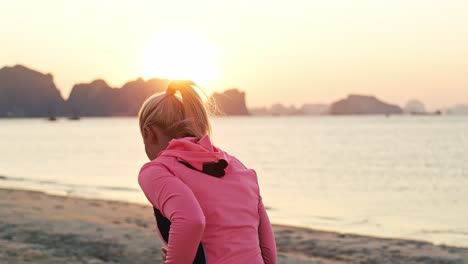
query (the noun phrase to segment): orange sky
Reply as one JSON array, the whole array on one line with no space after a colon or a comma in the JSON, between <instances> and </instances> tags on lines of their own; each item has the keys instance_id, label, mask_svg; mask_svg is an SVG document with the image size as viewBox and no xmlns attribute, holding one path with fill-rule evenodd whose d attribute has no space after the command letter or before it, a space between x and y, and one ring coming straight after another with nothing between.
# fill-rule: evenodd
<instances>
[{"instance_id":1,"label":"orange sky","mask_svg":"<svg viewBox=\"0 0 468 264\"><path fill-rule=\"evenodd\" d=\"M2 31L0 37L0 66L20 63L45 72L52 72L63 95L67 97L73 84L103 78L113 86L120 86L126 81L141 75L148 77L192 76L203 79L208 88L220 90L230 87L238 87L247 92L249 106L267 105L278 102L297 105L310 102L330 102L351 93L374 94L385 100L403 105L408 99L417 98L423 100L430 109L468 102L468 1L462 0L352 0L226 1L158 1L104 1L18 0L0 2L0 23ZM155 49L167 51L158 53Z\"/></svg>"}]
</instances>

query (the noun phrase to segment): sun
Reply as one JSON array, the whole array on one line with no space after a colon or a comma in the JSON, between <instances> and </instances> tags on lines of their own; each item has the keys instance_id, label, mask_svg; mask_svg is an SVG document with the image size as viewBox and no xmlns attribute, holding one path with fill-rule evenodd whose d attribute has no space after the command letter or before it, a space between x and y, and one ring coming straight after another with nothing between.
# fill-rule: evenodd
<instances>
[{"instance_id":1,"label":"sun","mask_svg":"<svg viewBox=\"0 0 468 264\"><path fill-rule=\"evenodd\" d=\"M214 77L216 69L216 63L217 51L214 45L201 35L189 32L177 32L162 32L154 36L144 50L142 56L142 65L141 74L146 78L165 78L173 80L180 79L192 80L198 84L204 85Z\"/></svg>"}]
</instances>

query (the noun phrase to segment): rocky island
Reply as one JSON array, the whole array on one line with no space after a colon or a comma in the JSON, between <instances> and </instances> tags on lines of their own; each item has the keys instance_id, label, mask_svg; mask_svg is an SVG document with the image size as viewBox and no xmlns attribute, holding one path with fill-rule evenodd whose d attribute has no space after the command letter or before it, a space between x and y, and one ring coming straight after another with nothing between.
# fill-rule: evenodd
<instances>
[{"instance_id":1,"label":"rocky island","mask_svg":"<svg viewBox=\"0 0 468 264\"><path fill-rule=\"evenodd\" d=\"M54 82L52 74L44 74L21 65L0 68L0 117L44 117L69 116L73 117L84 116L106 117L111 116L133 116L137 115L140 107L146 98L155 93L164 91L170 80L154 78L146 81L140 78L126 83L120 88L111 87L103 80L95 80L88 83L81 83L73 86L68 100L64 100ZM245 100L245 93L234 88L221 93L214 93L211 98L215 100L220 114L225 115L249 115Z\"/></svg>"},{"instance_id":2,"label":"rocky island","mask_svg":"<svg viewBox=\"0 0 468 264\"><path fill-rule=\"evenodd\" d=\"M350 95L346 98L333 103L329 109L329 113L333 115L349 115L382 114L386 115L395 114L402 114L403 110L399 106L386 103L381 101L374 96L354 95Z\"/></svg>"}]
</instances>

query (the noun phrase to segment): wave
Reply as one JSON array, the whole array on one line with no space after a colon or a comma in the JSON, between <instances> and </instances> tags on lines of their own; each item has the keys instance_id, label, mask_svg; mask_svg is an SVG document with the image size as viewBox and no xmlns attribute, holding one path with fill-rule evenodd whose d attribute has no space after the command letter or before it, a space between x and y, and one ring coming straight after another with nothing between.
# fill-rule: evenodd
<instances>
[{"instance_id":1,"label":"wave","mask_svg":"<svg viewBox=\"0 0 468 264\"><path fill-rule=\"evenodd\" d=\"M426 234L442 234L457 235L468 236L468 231L459 230L453 229L448 229L444 230L421 230L421 233Z\"/></svg>"},{"instance_id":2,"label":"wave","mask_svg":"<svg viewBox=\"0 0 468 264\"><path fill-rule=\"evenodd\" d=\"M76 184L66 183L50 180L39 180L27 178L19 177L15 177L0 175L0 180L4 181L19 182L23 182L49 186L60 187L68 189L87 189L104 190L111 191L134 192L139 192L139 189L119 186L100 186L88 185Z\"/></svg>"},{"instance_id":3,"label":"wave","mask_svg":"<svg viewBox=\"0 0 468 264\"><path fill-rule=\"evenodd\" d=\"M99 189L115 191L123 191L134 192L138 192L141 190L134 188L123 187L113 186L95 186Z\"/></svg>"},{"instance_id":4,"label":"wave","mask_svg":"<svg viewBox=\"0 0 468 264\"><path fill-rule=\"evenodd\" d=\"M12 177L8 177L3 175L0 175L0 180L11 181L23 181L27 179L24 178Z\"/></svg>"}]
</instances>

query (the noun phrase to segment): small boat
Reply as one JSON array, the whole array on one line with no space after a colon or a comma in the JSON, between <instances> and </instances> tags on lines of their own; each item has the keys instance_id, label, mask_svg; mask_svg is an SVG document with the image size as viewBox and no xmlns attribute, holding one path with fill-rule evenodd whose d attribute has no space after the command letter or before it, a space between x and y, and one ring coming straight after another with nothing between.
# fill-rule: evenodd
<instances>
[{"instance_id":1,"label":"small boat","mask_svg":"<svg viewBox=\"0 0 468 264\"><path fill-rule=\"evenodd\" d=\"M50 104L48 107L48 117L49 115L48 120L51 121L56 121L57 119L54 113L54 110L52 106Z\"/></svg>"},{"instance_id":2,"label":"small boat","mask_svg":"<svg viewBox=\"0 0 468 264\"><path fill-rule=\"evenodd\" d=\"M78 114L78 112L74 107L73 111L73 115L67 119L71 120L79 120L80 118Z\"/></svg>"}]
</instances>

